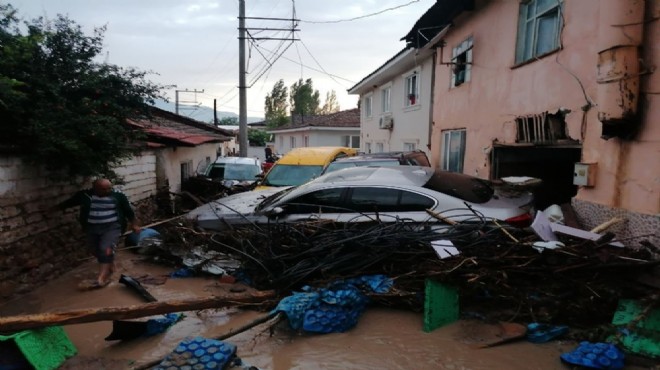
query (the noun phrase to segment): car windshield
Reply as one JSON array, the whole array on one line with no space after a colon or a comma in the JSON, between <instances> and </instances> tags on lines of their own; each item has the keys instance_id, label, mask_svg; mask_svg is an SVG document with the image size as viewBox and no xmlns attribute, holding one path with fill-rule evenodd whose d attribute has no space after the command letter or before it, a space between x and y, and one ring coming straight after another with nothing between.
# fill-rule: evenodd
<instances>
[{"instance_id":1,"label":"car windshield","mask_svg":"<svg viewBox=\"0 0 660 370\"><path fill-rule=\"evenodd\" d=\"M296 186L305 183L321 174L323 167L319 165L320 166L289 165L277 164L272 167L263 181L263 185L272 186Z\"/></svg>"},{"instance_id":2,"label":"car windshield","mask_svg":"<svg viewBox=\"0 0 660 370\"><path fill-rule=\"evenodd\" d=\"M256 176L261 173L260 166L243 164L217 164L217 163L212 166L208 176L213 179L247 181L254 181Z\"/></svg>"},{"instance_id":3,"label":"car windshield","mask_svg":"<svg viewBox=\"0 0 660 370\"><path fill-rule=\"evenodd\" d=\"M326 169L324 173L329 173L341 169L362 166L376 166L380 167L389 166L396 166L400 165L399 161L395 159L381 159L377 160L351 161L342 161L330 163Z\"/></svg>"},{"instance_id":4,"label":"car windshield","mask_svg":"<svg viewBox=\"0 0 660 370\"><path fill-rule=\"evenodd\" d=\"M484 203L489 201L492 197L494 193L494 189L491 185L490 181L463 174L441 171L436 171L428 180L424 187L433 190L473 203Z\"/></svg>"}]
</instances>

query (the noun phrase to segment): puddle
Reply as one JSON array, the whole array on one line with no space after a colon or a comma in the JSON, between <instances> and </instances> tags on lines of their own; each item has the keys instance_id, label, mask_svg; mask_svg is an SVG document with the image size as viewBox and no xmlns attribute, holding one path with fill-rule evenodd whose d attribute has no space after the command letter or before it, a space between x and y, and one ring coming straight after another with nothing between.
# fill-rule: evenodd
<instances>
[{"instance_id":1,"label":"puddle","mask_svg":"<svg viewBox=\"0 0 660 370\"><path fill-rule=\"evenodd\" d=\"M248 363L262 369L284 370L289 369L488 369L567 369L559 360L559 354L575 348L573 343L554 342L538 345L522 341L484 349L475 348L480 341L492 339L493 331L478 324L461 321L427 333L423 332L423 314L377 307L371 307L362 317L355 328L347 332L322 335L301 334L289 330L286 322L281 323L271 332L264 324L225 340L238 346L238 355ZM182 339L192 336L216 337L250 322L266 313L229 308L225 309L184 312L186 317L163 334L126 342L107 342L103 339L112 332L112 323L108 321L64 326L65 330L78 350L79 357L66 363L66 369L85 368L99 359L107 360L107 369L129 368L133 364L164 358ZM101 307L124 306L144 303L139 295L116 281L104 289L82 292L75 289L80 280L94 278L97 266L90 261L27 295L0 306L1 316ZM161 285L142 284L157 300L173 300L212 295L229 288L230 284L220 284L217 278L196 278L168 279ZM156 277L165 276L174 269L140 262L140 257L129 252L121 252L118 259L118 272L132 276L150 275Z\"/></svg>"}]
</instances>

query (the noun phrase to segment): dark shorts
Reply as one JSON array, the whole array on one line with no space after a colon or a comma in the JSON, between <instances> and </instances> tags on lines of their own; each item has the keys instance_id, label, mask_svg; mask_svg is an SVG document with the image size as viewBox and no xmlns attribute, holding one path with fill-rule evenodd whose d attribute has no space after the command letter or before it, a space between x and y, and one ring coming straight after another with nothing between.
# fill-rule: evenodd
<instances>
[{"instance_id":1,"label":"dark shorts","mask_svg":"<svg viewBox=\"0 0 660 370\"><path fill-rule=\"evenodd\" d=\"M88 224L87 237L88 247L99 263L112 263L114 260L115 248L121 235L121 229L119 223L109 223L105 224Z\"/></svg>"}]
</instances>

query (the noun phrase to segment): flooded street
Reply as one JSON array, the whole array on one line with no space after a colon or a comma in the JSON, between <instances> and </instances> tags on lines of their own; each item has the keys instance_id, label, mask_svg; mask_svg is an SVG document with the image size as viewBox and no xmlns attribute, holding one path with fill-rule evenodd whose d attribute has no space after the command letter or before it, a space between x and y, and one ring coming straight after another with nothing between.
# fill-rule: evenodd
<instances>
[{"instance_id":1,"label":"flooded street","mask_svg":"<svg viewBox=\"0 0 660 370\"><path fill-rule=\"evenodd\" d=\"M574 348L574 343L554 342L543 344L531 344L524 340L491 348L479 349L478 345L497 338L498 332L495 326L469 321L460 321L428 333L423 332L423 314L378 307L369 307L356 326L347 332L322 335L302 334L290 330L286 322L278 323L272 335L266 323L225 340L238 346L237 353L245 362L262 369L284 370L291 369L567 369L559 360L559 355ZM63 326L80 354L66 363L62 368L73 369L95 368L114 369L125 369L164 357L182 340L189 336L217 337L266 314L234 308L185 312L185 318L163 334L124 342L108 342L103 339L113 330L110 321ZM81 266L27 295L2 305L0 311L3 316L98 307L125 306L143 303L141 297L120 283L114 282L104 289L82 292L76 289L80 280L94 277L96 266L92 261ZM199 297L227 292L232 285L219 283L216 278L167 279L162 285L142 284L157 300L169 300ZM137 277L148 275L153 278L161 278L173 269L140 262L140 257L123 251L119 256L119 273Z\"/></svg>"}]
</instances>

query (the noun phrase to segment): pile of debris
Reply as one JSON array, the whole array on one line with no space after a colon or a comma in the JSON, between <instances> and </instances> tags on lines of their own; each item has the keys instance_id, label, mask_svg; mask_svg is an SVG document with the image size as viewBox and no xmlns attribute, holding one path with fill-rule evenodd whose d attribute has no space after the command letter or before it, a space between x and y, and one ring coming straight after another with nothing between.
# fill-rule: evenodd
<instances>
[{"instance_id":1,"label":"pile of debris","mask_svg":"<svg viewBox=\"0 0 660 370\"><path fill-rule=\"evenodd\" d=\"M174 228L163 230L166 245L184 245L218 252L225 258L229 255L241 262L241 269L227 272L243 276L257 289L274 289L284 295L305 285L318 286L334 280L374 274L383 274L395 279L394 290L386 294L371 296L379 303L422 311L425 280L431 279L459 288L462 314L493 320L557 323L578 327L594 327L610 321L620 298L658 301L657 286L641 283L660 263L656 257L659 250L651 246L635 249L622 247L607 236L598 241L558 234L559 241L545 244L533 230L508 227L492 221L456 223L442 233L429 232L429 228L404 222L340 224L318 220L292 224L275 224L238 229L220 234L196 230L190 225L179 224ZM212 262L210 257L198 266Z\"/></svg>"}]
</instances>

